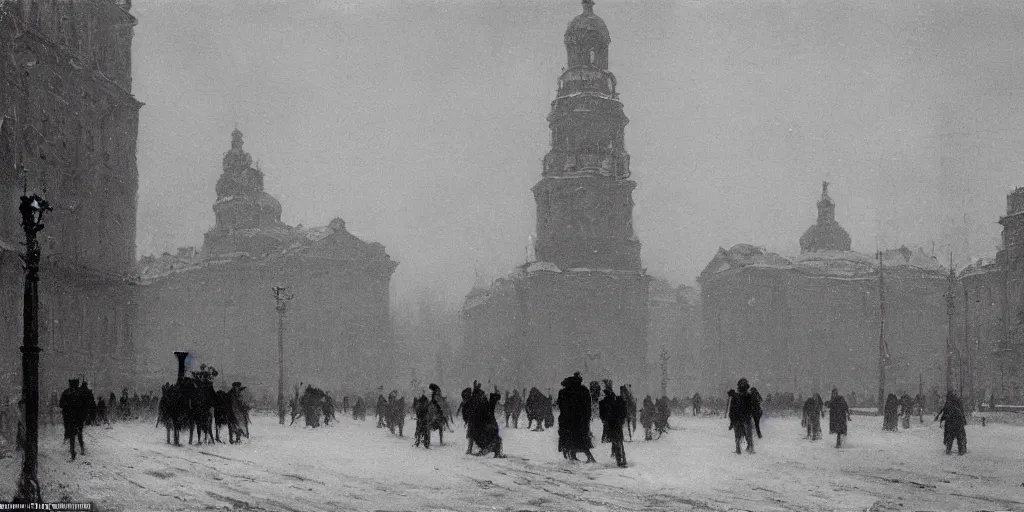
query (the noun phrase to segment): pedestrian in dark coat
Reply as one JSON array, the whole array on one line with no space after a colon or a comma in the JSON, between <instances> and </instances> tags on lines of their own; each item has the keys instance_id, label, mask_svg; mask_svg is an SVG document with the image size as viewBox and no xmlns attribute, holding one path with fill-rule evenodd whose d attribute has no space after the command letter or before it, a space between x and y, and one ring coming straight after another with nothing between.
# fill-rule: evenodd
<instances>
[{"instance_id":1,"label":"pedestrian in dark coat","mask_svg":"<svg viewBox=\"0 0 1024 512\"><path fill-rule=\"evenodd\" d=\"M837 434L837 439L836 448L841 447L841 437L847 435L847 422L852 419L849 407L844 397L838 394L837 388L833 388L830 401L828 403L830 411L830 434Z\"/></svg>"},{"instance_id":2,"label":"pedestrian in dark coat","mask_svg":"<svg viewBox=\"0 0 1024 512\"><path fill-rule=\"evenodd\" d=\"M609 384L604 391L604 397L599 403L599 416L603 423L603 429L602 438L612 444L612 454L620 468L627 466L624 450L624 441L623 428L626 418L626 405L621 396L616 396Z\"/></svg>"},{"instance_id":3,"label":"pedestrian in dark coat","mask_svg":"<svg viewBox=\"0 0 1024 512\"><path fill-rule=\"evenodd\" d=\"M640 422L645 432L645 440L649 441L653 439L652 429L656 412L656 408L650 395L645 397L640 414Z\"/></svg>"},{"instance_id":4,"label":"pedestrian in dark coat","mask_svg":"<svg viewBox=\"0 0 1024 512\"><path fill-rule=\"evenodd\" d=\"M84 423L88 425L96 425L96 407L95 396L92 390L88 386L87 382L83 381L79 388L82 400L82 406L84 410L83 414L85 414Z\"/></svg>"},{"instance_id":5,"label":"pedestrian in dark coat","mask_svg":"<svg viewBox=\"0 0 1024 512\"><path fill-rule=\"evenodd\" d=\"M884 405L883 430L890 431L896 431L898 427L899 407L899 401L895 394L889 394Z\"/></svg>"},{"instance_id":6,"label":"pedestrian in dark coat","mask_svg":"<svg viewBox=\"0 0 1024 512\"><path fill-rule=\"evenodd\" d=\"M69 379L69 386L61 395L59 403L61 408L64 428L64 437L70 444L71 461L76 459L75 442L77 438L83 456L85 453L83 435L84 426L87 416L86 396L80 388L78 379Z\"/></svg>"},{"instance_id":7,"label":"pedestrian in dark coat","mask_svg":"<svg viewBox=\"0 0 1024 512\"><path fill-rule=\"evenodd\" d=\"M760 421L763 414L762 402L762 398L756 387L752 387L750 392L752 403L752 417L756 434L758 439L762 438L760 427Z\"/></svg>"},{"instance_id":8,"label":"pedestrian in dark coat","mask_svg":"<svg viewBox=\"0 0 1024 512\"><path fill-rule=\"evenodd\" d=\"M746 438L748 453L754 454L753 429L753 400L750 394L748 380L742 377L738 382L736 391L731 394L728 413L730 422L729 428L734 431L737 454L741 454L741 441Z\"/></svg>"},{"instance_id":9,"label":"pedestrian in dark coat","mask_svg":"<svg viewBox=\"0 0 1024 512\"><path fill-rule=\"evenodd\" d=\"M910 429L910 420L914 407L914 401L908 394L904 393L901 397L899 402L900 408L899 414L900 416L903 429Z\"/></svg>"},{"instance_id":10,"label":"pedestrian in dark coat","mask_svg":"<svg viewBox=\"0 0 1024 512\"><path fill-rule=\"evenodd\" d=\"M947 392L946 402L939 411L935 418L940 424L944 423L944 443L946 447L946 455L951 453L953 441L956 440L957 444L958 454L963 456L966 452L966 429L965 431L966 418L962 403L952 390Z\"/></svg>"},{"instance_id":11,"label":"pedestrian in dark coat","mask_svg":"<svg viewBox=\"0 0 1024 512\"><path fill-rule=\"evenodd\" d=\"M557 404L559 409L558 428L558 446L564 457L578 462L577 453L584 452L587 456L587 463L596 462L591 453L593 446L590 429L591 413L591 395L589 390L584 386L582 376L578 372L562 381L563 388L559 391Z\"/></svg>"}]
</instances>

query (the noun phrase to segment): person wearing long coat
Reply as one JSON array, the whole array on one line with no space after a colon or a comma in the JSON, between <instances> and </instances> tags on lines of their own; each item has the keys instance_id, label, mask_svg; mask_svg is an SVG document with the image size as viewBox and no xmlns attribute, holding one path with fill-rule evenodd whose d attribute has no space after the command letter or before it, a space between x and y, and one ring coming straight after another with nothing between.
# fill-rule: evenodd
<instances>
[{"instance_id":1,"label":"person wearing long coat","mask_svg":"<svg viewBox=\"0 0 1024 512\"><path fill-rule=\"evenodd\" d=\"M883 430L890 431L896 431L898 426L899 408L899 401L895 394L889 394L884 405L883 414Z\"/></svg>"},{"instance_id":2,"label":"person wearing long coat","mask_svg":"<svg viewBox=\"0 0 1024 512\"><path fill-rule=\"evenodd\" d=\"M737 389L730 394L728 414L730 423L729 428L734 431L737 454L741 454L741 443L745 439L747 443L747 452L751 454L755 453L753 437L753 399L750 393L748 380L742 377L737 384Z\"/></svg>"},{"instance_id":3,"label":"person wearing long coat","mask_svg":"<svg viewBox=\"0 0 1024 512\"><path fill-rule=\"evenodd\" d=\"M752 387L750 391L752 402L752 417L756 434L758 439L762 438L760 426L760 421L763 415L762 398L756 387Z\"/></svg>"},{"instance_id":4,"label":"person wearing long coat","mask_svg":"<svg viewBox=\"0 0 1024 512\"><path fill-rule=\"evenodd\" d=\"M833 388L829 403L830 417L830 434L837 434L837 439L836 448L841 447L842 436L847 435L847 422L851 420L850 409L844 397L839 394L836 388Z\"/></svg>"},{"instance_id":5,"label":"person wearing long coat","mask_svg":"<svg viewBox=\"0 0 1024 512\"><path fill-rule=\"evenodd\" d=\"M623 428L627 415L627 409L623 397L615 395L611 388L606 388L604 392L605 396L599 403L599 412L603 425L603 433L602 437L612 444L612 455L616 460L618 467L627 467L626 457L624 451L624 441Z\"/></svg>"},{"instance_id":6,"label":"person wearing long coat","mask_svg":"<svg viewBox=\"0 0 1024 512\"><path fill-rule=\"evenodd\" d=\"M944 443L946 447L946 455L951 453L953 441L956 440L957 444L958 454L963 456L966 452L966 429L965 431L966 418L962 404L960 400L952 391L948 391L945 403L938 413L935 419L944 425Z\"/></svg>"},{"instance_id":7,"label":"person wearing long coat","mask_svg":"<svg viewBox=\"0 0 1024 512\"><path fill-rule=\"evenodd\" d=\"M557 405L559 409L558 428L558 448L565 458L578 461L576 454L583 451L587 456L587 462L596 462L591 452L593 445L590 429L591 413L591 396L589 390L584 386L582 376L578 372L562 381L563 388L558 393Z\"/></svg>"},{"instance_id":8,"label":"person wearing long coat","mask_svg":"<svg viewBox=\"0 0 1024 512\"><path fill-rule=\"evenodd\" d=\"M75 442L77 441L81 449L81 454L85 455L83 432L88 413L87 396L79 386L79 379L69 379L69 386L60 396L59 405L62 410L62 415L64 430L64 439L69 442L71 460L74 461L76 457Z\"/></svg>"}]
</instances>

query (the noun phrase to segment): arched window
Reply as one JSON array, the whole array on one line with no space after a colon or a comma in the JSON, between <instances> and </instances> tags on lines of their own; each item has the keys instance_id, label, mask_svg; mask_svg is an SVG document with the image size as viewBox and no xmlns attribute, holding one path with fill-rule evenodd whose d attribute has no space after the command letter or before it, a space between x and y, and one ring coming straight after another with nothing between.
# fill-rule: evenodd
<instances>
[{"instance_id":1,"label":"arched window","mask_svg":"<svg viewBox=\"0 0 1024 512\"><path fill-rule=\"evenodd\" d=\"M594 50L590 50L590 63L591 65L595 64L596 56L596 54Z\"/></svg>"}]
</instances>

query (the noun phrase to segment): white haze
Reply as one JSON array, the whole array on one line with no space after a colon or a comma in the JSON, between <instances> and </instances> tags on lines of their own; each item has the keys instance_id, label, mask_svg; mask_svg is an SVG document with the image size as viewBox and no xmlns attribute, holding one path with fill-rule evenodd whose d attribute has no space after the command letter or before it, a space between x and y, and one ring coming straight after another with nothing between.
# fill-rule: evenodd
<instances>
[{"instance_id":1,"label":"white haze","mask_svg":"<svg viewBox=\"0 0 1024 512\"><path fill-rule=\"evenodd\" d=\"M533 186L550 139L545 119L565 57L562 38L567 22L581 11L579 1L319 2L149 0L135 2L134 93L143 102L139 144L139 255L199 244L213 221L214 186L235 122L245 134L245 146L266 172L266 190L282 201L285 222L310 226L343 216L352 232L383 244L400 265L393 281L399 302L428 293L455 307L479 275L493 279L523 261L534 221ZM595 9L612 30L611 61L628 117L627 144L637 182L635 220L649 273L690 284L718 247L747 241L789 254L798 251L797 238L814 221L821 180L831 181L838 219L852 235L856 251L914 243L958 259L995 254L1006 193L1023 180L1024 8L1020 2L662 2L599 1Z\"/></svg>"}]
</instances>

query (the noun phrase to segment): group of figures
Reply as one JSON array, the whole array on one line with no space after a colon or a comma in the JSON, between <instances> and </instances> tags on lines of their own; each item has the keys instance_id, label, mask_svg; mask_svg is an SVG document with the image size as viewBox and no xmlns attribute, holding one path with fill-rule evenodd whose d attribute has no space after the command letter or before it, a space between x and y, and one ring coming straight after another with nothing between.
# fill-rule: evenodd
<instances>
[{"instance_id":1,"label":"group of figures","mask_svg":"<svg viewBox=\"0 0 1024 512\"><path fill-rule=\"evenodd\" d=\"M558 419L558 450L566 460L579 461L577 456L580 452L586 455L588 463L597 462L591 452L593 448L593 437L590 429L594 401L592 391L585 387L580 372L562 380L557 399L557 405L560 411ZM604 397L597 401L598 414L603 424L601 440L612 444L612 454L620 468L627 465L624 443L625 437L623 430L629 418L629 409L627 401L631 395L626 386L620 386L620 395L616 395L611 380L604 380Z\"/></svg>"},{"instance_id":2,"label":"group of figures","mask_svg":"<svg viewBox=\"0 0 1024 512\"><path fill-rule=\"evenodd\" d=\"M114 421L135 419L156 409L158 398L147 393L141 396L137 393L130 397L128 388L122 389L120 401L112 391L107 398L101 395L97 398L86 381L81 380L79 387L83 400L82 406L85 407L85 425L92 426L109 425ZM56 424L56 415L63 415L63 409L60 405L58 396L55 391L51 397L49 406L50 424Z\"/></svg>"},{"instance_id":3,"label":"group of figures","mask_svg":"<svg viewBox=\"0 0 1024 512\"><path fill-rule=\"evenodd\" d=\"M405 416L407 412L406 403L404 396L399 396L397 391L392 391L386 400L383 395L379 395L376 409L377 425L378 428L388 428L391 433L395 434L397 429L397 435L401 437L404 433Z\"/></svg>"},{"instance_id":4,"label":"group of figures","mask_svg":"<svg viewBox=\"0 0 1024 512\"><path fill-rule=\"evenodd\" d=\"M827 405L829 412L830 435L836 434L836 448L842 447L842 437L847 435L847 423L852 419L851 410L844 396L840 395L837 389L833 387L830 399L827 403L823 401L820 395L816 393L804 402L801 425L806 428L807 433L806 437L814 441L822 438L821 420L824 416L824 410Z\"/></svg>"},{"instance_id":5,"label":"group of figures","mask_svg":"<svg viewBox=\"0 0 1024 512\"><path fill-rule=\"evenodd\" d=\"M227 427L229 444L240 442L242 436L249 437L249 419L250 401L245 392L246 388L239 382L233 382L229 390L215 390L213 380L217 375L217 370L202 364L199 371L192 373L191 377L181 375L175 384L165 383L162 387L162 395L159 403L157 425L163 424L166 428L168 445L172 443L171 439L173 433L173 445L180 446L179 433L187 427L189 431L189 444L193 444L193 436L197 445L201 445L204 439L208 442L222 442L219 435L221 427Z\"/></svg>"},{"instance_id":6,"label":"group of figures","mask_svg":"<svg viewBox=\"0 0 1024 512\"><path fill-rule=\"evenodd\" d=\"M489 395L482 390L482 386L479 382L474 381L472 388L467 387L461 392L462 402L456 412L461 414L466 426L468 444L466 454L473 454L473 448L475 444L480 450L473 455L481 456L492 452L495 458L504 458L503 446L495 413L496 408L502 396L497 386Z\"/></svg>"},{"instance_id":7,"label":"group of figures","mask_svg":"<svg viewBox=\"0 0 1024 512\"><path fill-rule=\"evenodd\" d=\"M905 393L898 399L895 394L889 394L883 408L883 429L889 431L897 431L901 418L903 429L909 429L912 415L917 412L921 423L923 423L923 396L918 396L916 400Z\"/></svg>"},{"instance_id":8,"label":"group of figures","mask_svg":"<svg viewBox=\"0 0 1024 512\"><path fill-rule=\"evenodd\" d=\"M838 393L837 389L833 388L831 398L828 402L823 402L819 394L815 394L806 400L803 409L802 425L807 429L807 439L816 440L821 439L821 430L820 419L824 417L824 408L829 408L829 416L830 434L837 435L836 448L842 447L842 437L847 435L847 423L852 419L851 410L844 397ZM935 419L943 425L944 443L947 455L951 453L953 441L956 441L959 455L964 455L966 451L966 416L962 402L953 391L948 391L945 403L939 410ZM916 400L905 394L898 400L894 394L889 394L883 408L883 430L896 432L901 418L904 429L909 429L911 416L916 413L919 417L919 421L923 424L923 397L919 396Z\"/></svg>"},{"instance_id":9,"label":"group of figures","mask_svg":"<svg viewBox=\"0 0 1024 512\"><path fill-rule=\"evenodd\" d=\"M663 396L655 401L649 395L644 398L642 409L640 411L640 421L645 433L645 440L659 439L670 428L669 421L671 414L671 403L667 397ZM632 417L632 430L635 430L635 413Z\"/></svg>"},{"instance_id":10,"label":"group of figures","mask_svg":"<svg viewBox=\"0 0 1024 512\"><path fill-rule=\"evenodd\" d=\"M55 406L59 408L64 429L64 439L69 444L71 460L75 460L77 456L75 443L77 439L81 454L85 455L84 440L83 434L85 425L110 425L112 416L127 419L131 417L131 411L127 389L123 389L121 400L118 408L118 401L112 391L109 396L109 402L104 400L102 396L97 400L93 391L88 387L88 383L77 379L69 379L69 387L63 391L58 399L54 397ZM23 436L20 431L22 427L19 421L18 443L20 448Z\"/></svg>"},{"instance_id":11,"label":"group of figures","mask_svg":"<svg viewBox=\"0 0 1024 512\"><path fill-rule=\"evenodd\" d=\"M312 428L320 427L320 418L323 417L324 426L328 426L332 420L336 420L335 412L336 404L334 399L328 392L308 384L300 397L298 387L295 391L294 397L290 400L291 418L289 425L293 424L298 417L304 417L305 425Z\"/></svg>"},{"instance_id":12,"label":"group of figures","mask_svg":"<svg viewBox=\"0 0 1024 512\"><path fill-rule=\"evenodd\" d=\"M756 431L757 438L761 439L760 421L763 414L762 405L762 398L756 388L751 388L746 378L740 378L735 390L730 389L727 393L728 399L728 408L729 428L734 432L735 440L735 450L737 454L742 454L741 445L745 439L747 446L747 453L754 454L755 452L753 437Z\"/></svg>"}]
</instances>

